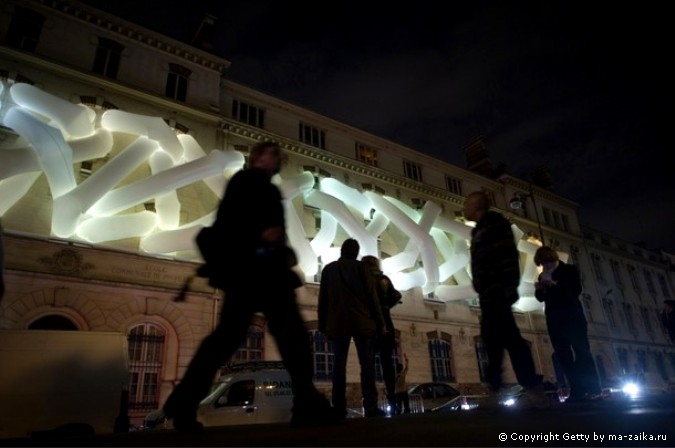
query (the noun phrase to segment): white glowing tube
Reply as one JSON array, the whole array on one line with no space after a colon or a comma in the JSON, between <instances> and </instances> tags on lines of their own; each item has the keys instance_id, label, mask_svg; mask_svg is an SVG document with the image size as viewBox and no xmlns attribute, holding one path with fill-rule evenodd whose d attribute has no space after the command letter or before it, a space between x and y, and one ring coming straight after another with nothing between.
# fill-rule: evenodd
<instances>
[{"instance_id":1,"label":"white glowing tube","mask_svg":"<svg viewBox=\"0 0 675 448\"><path fill-rule=\"evenodd\" d=\"M438 300L446 302L460 300L465 300L477 297L476 293L471 285L439 285L436 289L435 296Z\"/></svg>"},{"instance_id":2,"label":"white glowing tube","mask_svg":"<svg viewBox=\"0 0 675 448\"><path fill-rule=\"evenodd\" d=\"M158 142L162 149L166 151L172 158L175 162L179 161L183 154L183 148L175 133L171 129L162 118L145 116L117 110L108 110L101 116L101 125L111 131L116 131L145 136Z\"/></svg>"},{"instance_id":3,"label":"white glowing tube","mask_svg":"<svg viewBox=\"0 0 675 448\"><path fill-rule=\"evenodd\" d=\"M325 193L335 197L351 207L352 207L360 212L362 216L369 217L372 207L371 202L364 197L358 190L347 186L341 182L331 178L325 178L320 181L320 190Z\"/></svg>"},{"instance_id":4,"label":"white glowing tube","mask_svg":"<svg viewBox=\"0 0 675 448\"><path fill-rule=\"evenodd\" d=\"M6 114L4 124L14 130L28 140L36 151L38 158L47 178L53 197L58 197L74 188L76 184L72 167L72 151L59 130L42 122L23 110L13 106Z\"/></svg>"},{"instance_id":5,"label":"white glowing tube","mask_svg":"<svg viewBox=\"0 0 675 448\"><path fill-rule=\"evenodd\" d=\"M54 206L52 218L52 232L59 237L69 237L75 232L78 223L84 213L113 187L125 177L143 161L147 159L157 148L156 142L151 141L144 137L140 137L130 145L121 153L103 166L79 185L63 195L54 199Z\"/></svg>"},{"instance_id":6,"label":"white glowing tube","mask_svg":"<svg viewBox=\"0 0 675 448\"><path fill-rule=\"evenodd\" d=\"M389 224L389 219L383 214L377 211L373 215L373 217L366 227L368 234L375 238L379 237Z\"/></svg>"},{"instance_id":7,"label":"white glowing tube","mask_svg":"<svg viewBox=\"0 0 675 448\"><path fill-rule=\"evenodd\" d=\"M354 216L342 202L320 191L312 190L305 195L305 202L309 205L326 211L332 214L349 235L358 241L361 247L360 254L378 256L376 240L368 234L362 224L358 222Z\"/></svg>"},{"instance_id":8,"label":"white glowing tube","mask_svg":"<svg viewBox=\"0 0 675 448\"><path fill-rule=\"evenodd\" d=\"M143 202L168 189L180 188L204 177L213 175L222 171L227 157L220 151L214 149L208 156L177 166L153 176L119 188L108 193L92 207L87 212L93 215L111 215Z\"/></svg>"},{"instance_id":9,"label":"white glowing tube","mask_svg":"<svg viewBox=\"0 0 675 448\"><path fill-rule=\"evenodd\" d=\"M523 238L524 234L524 233L517 225L513 224L511 226L512 232L514 236L514 240L517 242L521 240Z\"/></svg>"},{"instance_id":10,"label":"white glowing tube","mask_svg":"<svg viewBox=\"0 0 675 448\"><path fill-rule=\"evenodd\" d=\"M158 227L163 230L175 229L179 226L180 220L180 203L178 199L176 190L170 190L155 196L155 210L157 214L158 222ZM173 162L170 156L165 151L155 151L151 156L149 162L152 174L155 175L173 167Z\"/></svg>"},{"instance_id":11,"label":"white glowing tube","mask_svg":"<svg viewBox=\"0 0 675 448\"><path fill-rule=\"evenodd\" d=\"M471 240L471 232L472 228L465 224L451 220L442 216L438 216L434 222L434 226L446 232L460 237L466 240Z\"/></svg>"},{"instance_id":12,"label":"white glowing tube","mask_svg":"<svg viewBox=\"0 0 675 448\"><path fill-rule=\"evenodd\" d=\"M469 260L468 247L465 242L462 246L460 241L457 245L458 247L456 251L445 233L437 228L432 228L430 233L439 251L445 262L440 265L438 269L439 273L439 281L445 281L457 271L467 264Z\"/></svg>"},{"instance_id":13,"label":"white glowing tube","mask_svg":"<svg viewBox=\"0 0 675 448\"><path fill-rule=\"evenodd\" d=\"M413 288L418 287L426 282L426 277L424 271L421 269L417 269L409 273L399 272L395 272L388 275L396 289L401 291L405 291Z\"/></svg>"},{"instance_id":14,"label":"white glowing tube","mask_svg":"<svg viewBox=\"0 0 675 448\"><path fill-rule=\"evenodd\" d=\"M521 282L527 282L531 283L534 282L538 274L538 270L536 265L534 263L534 254L539 246L530 242L522 239L517 242L517 247L519 251L526 254L526 259L523 267L522 268L523 272L521 276Z\"/></svg>"},{"instance_id":15,"label":"white glowing tube","mask_svg":"<svg viewBox=\"0 0 675 448\"><path fill-rule=\"evenodd\" d=\"M321 224L320 228L313 239L311 240L310 244L314 252L315 253L323 258L323 254L330 249L332 243L335 239L337 231L337 220L331 215L322 209L321 214Z\"/></svg>"},{"instance_id":16,"label":"white glowing tube","mask_svg":"<svg viewBox=\"0 0 675 448\"><path fill-rule=\"evenodd\" d=\"M143 237L140 242L140 249L146 252L162 254L185 250L197 250L196 244L194 240L197 234L204 226L199 225L193 225L193 226L153 233Z\"/></svg>"},{"instance_id":17,"label":"white glowing tube","mask_svg":"<svg viewBox=\"0 0 675 448\"><path fill-rule=\"evenodd\" d=\"M10 208L24 196L37 179L41 176L42 172L32 172L17 175L7 179L0 180L0 216L4 215L6 211Z\"/></svg>"},{"instance_id":18,"label":"white glowing tube","mask_svg":"<svg viewBox=\"0 0 675 448\"><path fill-rule=\"evenodd\" d=\"M5 179L23 173L38 171L41 171L41 167L36 152L30 148L20 148L2 151L2 164L0 164L0 179Z\"/></svg>"},{"instance_id":19,"label":"white glowing tube","mask_svg":"<svg viewBox=\"0 0 675 448\"><path fill-rule=\"evenodd\" d=\"M543 309L543 304L536 300L536 298L532 296L522 296L516 303L513 307L522 312L529 312L538 311Z\"/></svg>"},{"instance_id":20,"label":"white glowing tube","mask_svg":"<svg viewBox=\"0 0 675 448\"><path fill-rule=\"evenodd\" d=\"M143 211L138 213L105 217L92 218L82 222L77 229L77 235L90 242L95 243L106 241L110 241L146 235L153 231L156 226L156 215L148 211Z\"/></svg>"},{"instance_id":21,"label":"white glowing tube","mask_svg":"<svg viewBox=\"0 0 675 448\"><path fill-rule=\"evenodd\" d=\"M316 255L308 241L301 222L291 200L287 199L283 201L285 211L286 221L286 232L291 246L295 251L299 267L306 276L314 276L318 271L318 264Z\"/></svg>"},{"instance_id":22,"label":"white glowing tube","mask_svg":"<svg viewBox=\"0 0 675 448\"><path fill-rule=\"evenodd\" d=\"M28 110L49 118L62 130L71 137L75 138L84 137L90 135L94 132L90 111L86 106L74 104L42 91L26 83L16 83L10 89L10 94L14 102L18 105Z\"/></svg>"},{"instance_id":23,"label":"white glowing tube","mask_svg":"<svg viewBox=\"0 0 675 448\"><path fill-rule=\"evenodd\" d=\"M281 179L278 186L283 198L287 199L291 199L310 190L314 185L315 181L313 176L308 172L303 172L301 175L288 178Z\"/></svg>"},{"instance_id":24,"label":"white glowing tube","mask_svg":"<svg viewBox=\"0 0 675 448\"><path fill-rule=\"evenodd\" d=\"M109 153L113 146L113 138L111 133L107 130L101 128L96 130L92 135L81 138L68 140L68 143L72 150L73 154L73 162L77 162L104 157Z\"/></svg>"}]
</instances>

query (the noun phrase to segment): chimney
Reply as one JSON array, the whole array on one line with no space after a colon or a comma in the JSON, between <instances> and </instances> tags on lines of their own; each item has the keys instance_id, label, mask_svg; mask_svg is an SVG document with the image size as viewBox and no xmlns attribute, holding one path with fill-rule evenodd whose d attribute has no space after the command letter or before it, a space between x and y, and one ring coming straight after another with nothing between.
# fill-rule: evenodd
<instances>
[{"instance_id":1,"label":"chimney","mask_svg":"<svg viewBox=\"0 0 675 448\"><path fill-rule=\"evenodd\" d=\"M464 147L467 167L470 170L486 177L492 177L493 173L491 161L488 154L486 140L485 136L479 136Z\"/></svg>"},{"instance_id":2,"label":"chimney","mask_svg":"<svg viewBox=\"0 0 675 448\"><path fill-rule=\"evenodd\" d=\"M213 47L215 24L217 20L216 16L206 13L199 27L192 40L191 45L207 51L212 51Z\"/></svg>"}]
</instances>

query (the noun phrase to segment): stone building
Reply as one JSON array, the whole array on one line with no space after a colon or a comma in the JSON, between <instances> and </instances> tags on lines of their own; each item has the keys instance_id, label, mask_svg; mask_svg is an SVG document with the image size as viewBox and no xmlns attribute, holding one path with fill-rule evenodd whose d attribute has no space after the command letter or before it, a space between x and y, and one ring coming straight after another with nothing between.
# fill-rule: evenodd
<instances>
[{"instance_id":1,"label":"stone building","mask_svg":"<svg viewBox=\"0 0 675 448\"><path fill-rule=\"evenodd\" d=\"M575 203L533 183L504 174L490 175L484 138L471 143L467 155L480 172L453 165L228 80L230 62L200 48L182 43L75 1L7 0L0 9L0 216L4 229L7 293L0 305L0 328L67 329L82 331L114 331L128 333L130 365L130 414L136 424L148 411L159 407L183 373L201 339L215 326L223 296L198 277L191 284L184 303L173 300L200 262L193 240L199 228L211 224L228 178L244 165L247 149L258 140L278 141L287 156L277 181L284 193L290 243L299 255L298 271L306 282L297 295L313 343L317 385L328 391L332 356L325 340L316 330L317 291L321 267L337 257L341 242L350 236L360 240L363 254L377 255L404 298L392 312L397 330L398 356L405 352L410 359L409 382L446 381L466 390L480 391L486 362L479 334L479 312L468 269L469 226L462 221L461 208L467 192L487 190L496 208L511 220L521 253L523 279L515 316L524 336L530 344L538 371L551 381L563 381L554 366L541 305L531 297L536 270L531 256L543 239L582 269L591 343L601 374L608 379L633 371L655 372L664 381L675 378L675 353L657 320L662 300L672 297L672 265L662 261L670 257L580 227ZM255 317L246 343L231 362L279 359L274 342L266 332L264 315ZM357 406L358 362L351 356L348 373ZM508 367L505 380L516 382Z\"/></svg>"}]
</instances>

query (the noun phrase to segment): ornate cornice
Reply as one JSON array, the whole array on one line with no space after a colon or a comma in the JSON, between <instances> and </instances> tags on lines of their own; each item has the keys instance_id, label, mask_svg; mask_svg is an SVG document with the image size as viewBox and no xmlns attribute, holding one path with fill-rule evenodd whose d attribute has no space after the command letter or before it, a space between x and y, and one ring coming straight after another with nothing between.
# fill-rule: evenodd
<instances>
[{"instance_id":1,"label":"ornate cornice","mask_svg":"<svg viewBox=\"0 0 675 448\"><path fill-rule=\"evenodd\" d=\"M377 180L395 187L418 192L430 198L434 198L461 206L464 200L461 196L454 195L447 191L405 178L391 173L328 151L304 144L298 141L267 132L261 129L228 119L224 119L223 130L238 136L259 141L267 139L277 142L282 149L300 156L313 160Z\"/></svg>"},{"instance_id":2,"label":"ornate cornice","mask_svg":"<svg viewBox=\"0 0 675 448\"><path fill-rule=\"evenodd\" d=\"M111 33L117 34L127 39L131 39L160 51L186 60L190 62L218 72L222 73L231 65L229 61L198 49L142 28L76 1L68 0L28 0L30 1L82 21Z\"/></svg>"}]
</instances>

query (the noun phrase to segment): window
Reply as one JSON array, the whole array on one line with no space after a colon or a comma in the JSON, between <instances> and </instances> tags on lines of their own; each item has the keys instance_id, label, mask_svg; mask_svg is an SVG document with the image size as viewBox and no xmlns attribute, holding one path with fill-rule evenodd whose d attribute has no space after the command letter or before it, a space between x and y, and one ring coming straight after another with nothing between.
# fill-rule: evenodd
<instances>
[{"instance_id":1,"label":"window","mask_svg":"<svg viewBox=\"0 0 675 448\"><path fill-rule=\"evenodd\" d=\"M637 364L638 372L648 372L648 368L646 352L643 350L637 350L636 352Z\"/></svg>"},{"instance_id":2,"label":"window","mask_svg":"<svg viewBox=\"0 0 675 448\"><path fill-rule=\"evenodd\" d=\"M100 37L99 38L93 68L92 70L96 73L103 75L109 78L116 79L120 63L121 55L124 49L124 46L112 40Z\"/></svg>"},{"instance_id":3,"label":"window","mask_svg":"<svg viewBox=\"0 0 675 448\"><path fill-rule=\"evenodd\" d=\"M665 276L662 274L658 274L658 280L664 297L669 298L671 297L667 282L666 281Z\"/></svg>"},{"instance_id":4,"label":"window","mask_svg":"<svg viewBox=\"0 0 675 448\"><path fill-rule=\"evenodd\" d=\"M475 337L474 342L479 371L481 382L487 382L488 380L487 376L488 360L486 351L481 337Z\"/></svg>"},{"instance_id":5,"label":"window","mask_svg":"<svg viewBox=\"0 0 675 448\"><path fill-rule=\"evenodd\" d=\"M622 370L621 374L625 374L629 372L631 370L629 365L628 358L628 354L627 350L622 348L619 348L616 350L620 368Z\"/></svg>"},{"instance_id":6,"label":"window","mask_svg":"<svg viewBox=\"0 0 675 448\"><path fill-rule=\"evenodd\" d=\"M232 117L241 122L260 128L264 128L264 121L265 111L262 109L233 99L232 108Z\"/></svg>"},{"instance_id":7,"label":"window","mask_svg":"<svg viewBox=\"0 0 675 448\"><path fill-rule=\"evenodd\" d=\"M299 140L304 143L323 149L325 149L325 133L324 131L305 124L300 122L299 127Z\"/></svg>"},{"instance_id":8,"label":"window","mask_svg":"<svg viewBox=\"0 0 675 448\"><path fill-rule=\"evenodd\" d=\"M429 354L431 365L432 381L449 382L455 381L452 369L452 351L450 343L451 339L450 335L442 333L440 339L436 331L428 334L429 339L428 344Z\"/></svg>"},{"instance_id":9,"label":"window","mask_svg":"<svg viewBox=\"0 0 675 448\"><path fill-rule=\"evenodd\" d=\"M620 270L619 262L615 260L611 260L610 264L612 271L614 279L614 280L619 287L623 287L623 283L621 275Z\"/></svg>"},{"instance_id":10,"label":"window","mask_svg":"<svg viewBox=\"0 0 675 448\"><path fill-rule=\"evenodd\" d=\"M191 75L191 71L184 67L176 64L170 63L169 66L169 72L167 76L167 80L165 94L167 97L185 102L187 96L188 80Z\"/></svg>"},{"instance_id":11,"label":"window","mask_svg":"<svg viewBox=\"0 0 675 448\"><path fill-rule=\"evenodd\" d=\"M411 161L404 160L403 164L405 177L417 181L422 182L422 170L421 166Z\"/></svg>"},{"instance_id":12,"label":"window","mask_svg":"<svg viewBox=\"0 0 675 448\"><path fill-rule=\"evenodd\" d=\"M548 225L553 225L552 213L551 209L550 209L546 207L542 207L544 223Z\"/></svg>"},{"instance_id":13,"label":"window","mask_svg":"<svg viewBox=\"0 0 675 448\"><path fill-rule=\"evenodd\" d=\"M446 184L449 191L457 195L463 196L462 195L462 184L460 179L454 177L448 176L446 176Z\"/></svg>"},{"instance_id":14,"label":"window","mask_svg":"<svg viewBox=\"0 0 675 448\"><path fill-rule=\"evenodd\" d=\"M613 310L613 303L609 300L605 299L604 301L603 299L603 306L608 322L609 326L613 328L617 326Z\"/></svg>"},{"instance_id":15,"label":"window","mask_svg":"<svg viewBox=\"0 0 675 448\"><path fill-rule=\"evenodd\" d=\"M149 411L159 408L159 377L162 367L165 337L164 332L157 326L150 324L141 324L130 329L128 336L129 368L130 375L129 386L129 411Z\"/></svg>"},{"instance_id":16,"label":"window","mask_svg":"<svg viewBox=\"0 0 675 448\"><path fill-rule=\"evenodd\" d=\"M246 339L242 345L233 355L230 361L234 364L256 361L260 361L264 359L264 332L256 327L250 327L248 331Z\"/></svg>"},{"instance_id":17,"label":"window","mask_svg":"<svg viewBox=\"0 0 675 448\"><path fill-rule=\"evenodd\" d=\"M310 342L313 348L314 366L314 377L318 380L330 380L332 377L334 361L334 354L332 344L323 334L316 330L314 330L309 332Z\"/></svg>"},{"instance_id":18,"label":"window","mask_svg":"<svg viewBox=\"0 0 675 448\"><path fill-rule=\"evenodd\" d=\"M562 229L565 231L569 231L570 229L569 223L569 219L567 215L563 214L561 214L562 224Z\"/></svg>"},{"instance_id":19,"label":"window","mask_svg":"<svg viewBox=\"0 0 675 448\"><path fill-rule=\"evenodd\" d=\"M227 395L219 397L215 403L215 407L236 406L247 406L253 404L255 396L255 380L243 380L233 383L227 390Z\"/></svg>"},{"instance_id":20,"label":"window","mask_svg":"<svg viewBox=\"0 0 675 448\"><path fill-rule=\"evenodd\" d=\"M606 280L605 279L604 274L602 267L601 257L596 254L592 254L591 259L593 271L597 280L602 281Z\"/></svg>"},{"instance_id":21,"label":"window","mask_svg":"<svg viewBox=\"0 0 675 448\"><path fill-rule=\"evenodd\" d=\"M626 324L629 330L634 331L636 330L633 319L632 314L632 306L629 304L625 303L622 305L623 313L625 318Z\"/></svg>"},{"instance_id":22,"label":"window","mask_svg":"<svg viewBox=\"0 0 675 448\"><path fill-rule=\"evenodd\" d=\"M640 313L643 324L648 334L652 334L653 332L653 328L650 321L649 314L650 314L646 306L641 306L640 309Z\"/></svg>"},{"instance_id":23,"label":"window","mask_svg":"<svg viewBox=\"0 0 675 448\"><path fill-rule=\"evenodd\" d=\"M30 9L24 8L19 6L15 6L15 11L8 29L6 36L6 43L11 46L27 51L32 52L36 50L37 45L45 19L45 17Z\"/></svg>"},{"instance_id":24,"label":"window","mask_svg":"<svg viewBox=\"0 0 675 448\"><path fill-rule=\"evenodd\" d=\"M657 294L656 290L651 273L645 269L643 272L644 272L644 276L647 287L648 292L653 296Z\"/></svg>"},{"instance_id":25,"label":"window","mask_svg":"<svg viewBox=\"0 0 675 448\"><path fill-rule=\"evenodd\" d=\"M588 321L593 322L595 321L594 317L592 313L592 299L590 295L585 293L581 295L583 300L582 303L585 309L588 320Z\"/></svg>"},{"instance_id":26,"label":"window","mask_svg":"<svg viewBox=\"0 0 675 448\"><path fill-rule=\"evenodd\" d=\"M653 357L654 357L654 361L658 371L662 379L667 382L669 381L669 377L668 374L663 357L663 353L659 352L654 352Z\"/></svg>"},{"instance_id":27,"label":"window","mask_svg":"<svg viewBox=\"0 0 675 448\"><path fill-rule=\"evenodd\" d=\"M378 165L377 158L377 150L373 148L363 144L356 142L355 145L356 157L359 161L375 167L379 166Z\"/></svg>"},{"instance_id":28,"label":"window","mask_svg":"<svg viewBox=\"0 0 675 448\"><path fill-rule=\"evenodd\" d=\"M635 266L629 265L627 266L629 274L629 275L633 289L637 292L641 291L640 290L639 280L638 279Z\"/></svg>"}]
</instances>

